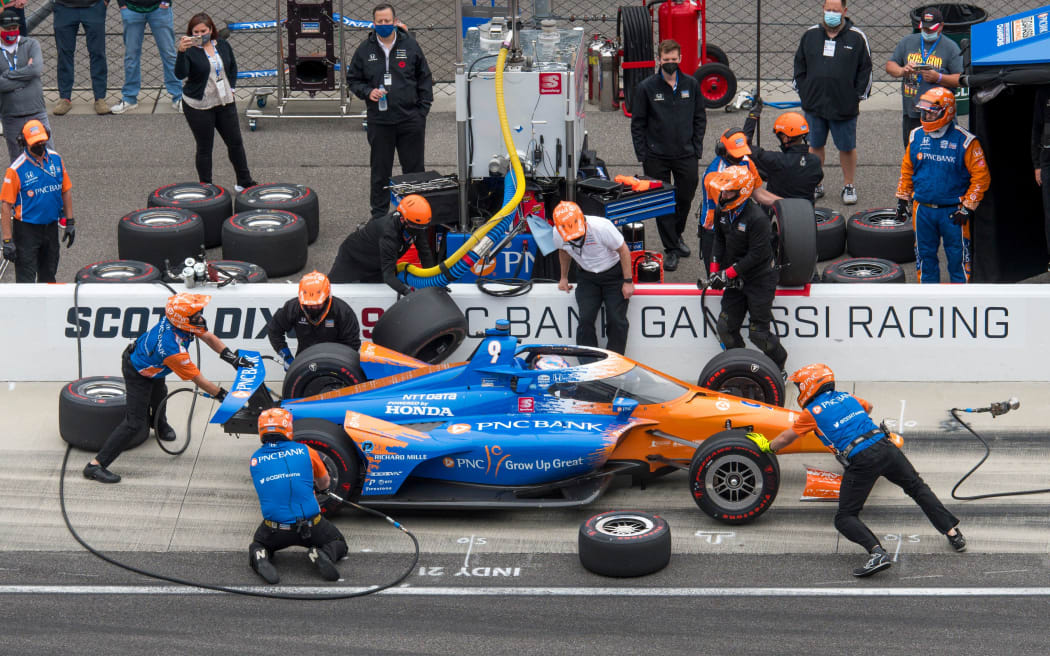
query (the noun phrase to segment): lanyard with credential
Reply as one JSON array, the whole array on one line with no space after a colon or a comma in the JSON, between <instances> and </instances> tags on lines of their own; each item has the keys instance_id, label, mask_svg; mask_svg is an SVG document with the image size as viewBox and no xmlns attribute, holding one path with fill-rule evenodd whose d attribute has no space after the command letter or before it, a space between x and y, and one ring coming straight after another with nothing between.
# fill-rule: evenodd
<instances>
[{"instance_id":1,"label":"lanyard with credential","mask_svg":"<svg viewBox=\"0 0 1050 656\"><path fill-rule=\"evenodd\" d=\"M932 55L935 51L941 37L939 35L937 39L931 46L928 53L925 48L924 41L920 40L920 49L921 63L926 64L928 57Z\"/></svg>"},{"instance_id":2,"label":"lanyard with credential","mask_svg":"<svg viewBox=\"0 0 1050 656\"><path fill-rule=\"evenodd\" d=\"M214 65L214 69L217 83L221 81L222 72L223 68L222 67L221 58L218 52L217 48L215 48Z\"/></svg>"},{"instance_id":3,"label":"lanyard with credential","mask_svg":"<svg viewBox=\"0 0 1050 656\"><path fill-rule=\"evenodd\" d=\"M4 52L4 56L8 63L10 71L14 71L17 67L17 51L10 53L5 49Z\"/></svg>"}]
</instances>

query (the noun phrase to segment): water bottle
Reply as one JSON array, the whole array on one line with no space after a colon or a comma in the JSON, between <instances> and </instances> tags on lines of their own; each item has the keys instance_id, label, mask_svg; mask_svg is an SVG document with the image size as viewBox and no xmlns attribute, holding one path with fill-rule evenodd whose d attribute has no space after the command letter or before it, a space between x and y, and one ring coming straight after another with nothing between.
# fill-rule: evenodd
<instances>
[{"instance_id":1,"label":"water bottle","mask_svg":"<svg viewBox=\"0 0 1050 656\"><path fill-rule=\"evenodd\" d=\"M388 107L388 102L386 96L386 91L384 86L380 85L379 89L383 94L378 101L378 107L379 111L387 111Z\"/></svg>"}]
</instances>

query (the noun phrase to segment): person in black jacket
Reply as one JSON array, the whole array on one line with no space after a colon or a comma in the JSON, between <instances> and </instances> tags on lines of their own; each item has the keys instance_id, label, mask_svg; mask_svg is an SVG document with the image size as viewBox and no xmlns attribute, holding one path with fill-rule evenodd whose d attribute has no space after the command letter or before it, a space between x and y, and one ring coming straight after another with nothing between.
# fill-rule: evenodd
<instances>
[{"instance_id":1,"label":"person in black jacket","mask_svg":"<svg viewBox=\"0 0 1050 656\"><path fill-rule=\"evenodd\" d=\"M715 235L711 267L712 273L706 285L713 289L725 289L716 329L724 349L745 347L740 331L746 313L750 316L749 339L783 371L787 355L776 334L771 330L772 314L771 310L779 277L770 240L771 231L769 216L750 198L757 182L747 166L731 166L721 171L709 173L704 182L708 198L717 199Z\"/></svg>"},{"instance_id":2,"label":"person in black jacket","mask_svg":"<svg viewBox=\"0 0 1050 656\"><path fill-rule=\"evenodd\" d=\"M773 132L779 143L779 152L764 149L752 143L755 131L763 106L761 99L756 97L755 103L745 122L743 130L747 137L751 152L750 158L755 164L769 192L779 198L796 198L814 201L816 188L824 177L820 158L810 151L808 142L809 126L805 118L797 112L784 112L774 121Z\"/></svg>"},{"instance_id":3,"label":"person in black jacket","mask_svg":"<svg viewBox=\"0 0 1050 656\"><path fill-rule=\"evenodd\" d=\"M1050 84L1039 87L1036 93L1032 125L1031 153L1036 183L1041 187L1045 225L1045 232L1048 253L1050 250ZM1050 263L1047 270L1050 272Z\"/></svg>"},{"instance_id":4,"label":"person in black jacket","mask_svg":"<svg viewBox=\"0 0 1050 656\"><path fill-rule=\"evenodd\" d=\"M396 24L395 8L384 2L373 9L374 29L354 53L347 72L347 86L357 96L367 102L367 136L371 151L370 159L371 173L370 201L372 218L381 217L389 211L390 197L387 189L392 171L395 147L403 173L424 172L424 152L426 119L433 101L433 78L427 61L419 45L409 34L403 24Z\"/></svg>"},{"instance_id":5,"label":"person in black jacket","mask_svg":"<svg viewBox=\"0 0 1050 656\"><path fill-rule=\"evenodd\" d=\"M635 90L632 103L631 133L636 156L642 164L645 175L669 183L674 180L676 199L675 213L657 218L658 229L665 252L664 267L666 271L676 271L679 257L689 257L690 251L682 238L699 179L698 161L702 156L702 147L706 126L705 106L696 81L692 76L679 74L678 66L681 59L679 43L666 39L658 47L660 71L642 81Z\"/></svg>"},{"instance_id":6,"label":"person in black jacket","mask_svg":"<svg viewBox=\"0 0 1050 656\"><path fill-rule=\"evenodd\" d=\"M397 277L396 267L399 258L405 254L411 245L415 244L422 268L429 268L436 265L437 261L430 247L428 230L432 215L429 202L421 196L413 194L405 197L399 204L396 211L370 220L347 237L341 244L328 278L334 283L362 282L367 283L384 282L402 296L410 293L413 289Z\"/></svg>"},{"instance_id":7,"label":"person in black jacket","mask_svg":"<svg viewBox=\"0 0 1050 656\"><path fill-rule=\"evenodd\" d=\"M268 338L275 351L284 359L286 367L291 365L293 357L286 339L287 333L294 328L298 344L296 354L315 344L331 342L344 344L356 350L360 349L361 341L359 324L353 311L347 303L331 295L331 283L325 275L317 271L312 271L301 278L297 297L288 300L280 310L273 315L268 325Z\"/></svg>"},{"instance_id":8,"label":"person in black jacket","mask_svg":"<svg viewBox=\"0 0 1050 656\"><path fill-rule=\"evenodd\" d=\"M175 64L175 76L183 80L183 112L196 142L195 163L199 182L212 184L212 155L215 131L219 133L226 145L230 161L236 173L235 192L258 184L252 180L240 130L236 104L233 93L237 80L237 63L231 46L224 40L216 38L217 29L207 13L198 13L189 20L185 36L181 36L176 46L178 52Z\"/></svg>"},{"instance_id":9,"label":"person in black jacket","mask_svg":"<svg viewBox=\"0 0 1050 656\"><path fill-rule=\"evenodd\" d=\"M856 141L856 126L860 102L869 96L872 80L872 64L866 36L846 16L846 0L824 0L822 22L810 27L803 35L794 58L794 87L798 91L810 130L810 151L819 156L823 165L825 155L825 146L829 130L838 150L844 181L841 197L844 204L851 205L858 201L854 181L857 164ZM822 184L817 189L817 198L824 196Z\"/></svg>"}]
</instances>

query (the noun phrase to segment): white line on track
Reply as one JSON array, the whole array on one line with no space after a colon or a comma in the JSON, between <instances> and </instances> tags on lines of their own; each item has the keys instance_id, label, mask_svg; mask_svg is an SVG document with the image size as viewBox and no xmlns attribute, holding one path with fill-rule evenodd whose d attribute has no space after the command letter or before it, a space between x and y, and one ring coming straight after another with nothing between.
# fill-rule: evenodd
<instances>
[{"instance_id":1,"label":"white line on track","mask_svg":"<svg viewBox=\"0 0 1050 656\"><path fill-rule=\"evenodd\" d=\"M537 596L560 597L582 596L591 597L947 597L1050 597L1050 587L948 587L932 588L898 587L869 588L859 587L822 588L754 587L643 588L621 587L435 587L392 588L378 593L382 595L454 597L467 596L497 596L512 597ZM185 596L222 594L214 591L182 586L72 586L50 585L0 585L0 595L130 595ZM269 586L233 586L236 590L293 594L310 594L327 595L353 593L368 589L363 587Z\"/></svg>"}]
</instances>

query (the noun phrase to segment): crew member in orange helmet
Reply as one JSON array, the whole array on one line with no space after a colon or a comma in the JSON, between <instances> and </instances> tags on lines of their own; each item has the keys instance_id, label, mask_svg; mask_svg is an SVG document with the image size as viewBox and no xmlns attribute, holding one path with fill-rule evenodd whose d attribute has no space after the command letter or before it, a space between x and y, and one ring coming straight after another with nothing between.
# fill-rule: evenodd
<instances>
[{"instance_id":1,"label":"crew member in orange helmet","mask_svg":"<svg viewBox=\"0 0 1050 656\"><path fill-rule=\"evenodd\" d=\"M356 350L360 349L361 342L359 323L351 307L344 301L332 295L329 279L319 271L313 271L300 278L297 297L290 299L272 317L268 324L268 338L275 351L283 358L286 368L292 364L293 356L286 339L287 333L294 327L297 341L296 355L304 349L319 343L340 343Z\"/></svg>"}]
</instances>

